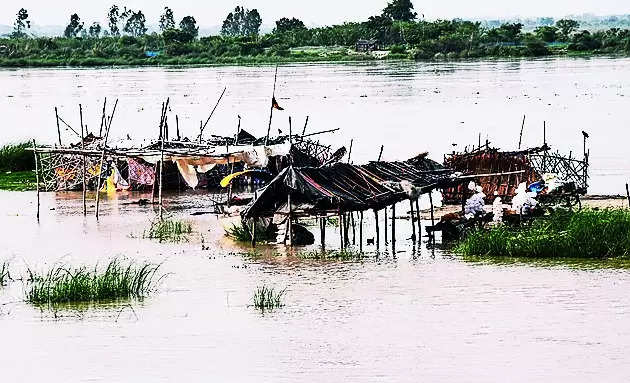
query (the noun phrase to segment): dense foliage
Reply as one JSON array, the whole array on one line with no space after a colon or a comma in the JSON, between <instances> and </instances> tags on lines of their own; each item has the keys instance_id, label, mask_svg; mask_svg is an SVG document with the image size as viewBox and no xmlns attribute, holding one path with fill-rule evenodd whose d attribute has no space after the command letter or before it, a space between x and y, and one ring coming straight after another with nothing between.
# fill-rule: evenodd
<instances>
[{"instance_id":1,"label":"dense foliage","mask_svg":"<svg viewBox=\"0 0 630 383\"><path fill-rule=\"evenodd\" d=\"M518 227L500 226L487 230L479 230L468 235L456 248L456 252L471 256L554 258L556 257L593 258L623 257L630 255L630 211L623 209L615 209L595 210L587 209L578 211L570 211L558 210L550 216L536 219L532 224Z\"/></svg>"},{"instance_id":2,"label":"dense foliage","mask_svg":"<svg viewBox=\"0 0 630 383\"><path fill-rule=\"evenodd\" d=\"M373 16L364 22L356 22L324 27L308 28L302 21L295 18L281 18L271 33L259 35L262 18L256 9L251 10L238 6L226 16L220 36L200 37L195 17L185 16L178 25L172 10L166 7L159 21L160 33L148 34L144 13L113 5L108 12L108 31L95 22L86 32L78 14L72 14L63 38L28 37L26 31L30 25L27 11L23 9L18 12L12 36L0 40L0 66L115 65L194 64L279 61L350 60L372 59L373 55L355 52L354 47L359 39L376 39L380 48L389 51L389 58L433 59L455 58L542 56L551 54L594 53L630 53L630 30L615 28L598 31L580 30L579 22L567 19L559 20L554 25L546 21L531 32L524 32L522 23L504 23L495 27L484 27L481 23L461 20L444 20L430 21L419 20L410 0L392 0L379 15Z\"/></svg>"}]
</instances>

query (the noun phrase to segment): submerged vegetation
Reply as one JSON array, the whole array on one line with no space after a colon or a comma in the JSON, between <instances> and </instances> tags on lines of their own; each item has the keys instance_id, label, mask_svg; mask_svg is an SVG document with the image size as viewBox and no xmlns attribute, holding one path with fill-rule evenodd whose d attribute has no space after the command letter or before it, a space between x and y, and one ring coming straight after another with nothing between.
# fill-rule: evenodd
<instances>
[{"instance_id":1,"label":"submerged vegetation","mask_svg":"<svg viewBox=\"0 0 630 383\"><path fill-rule=\"evenodd\" d=\"M21 9L18 13L13 34L0 40L0 66L67 66L148 65L202 65L206 64L358 60L367 60L386 57L393 59L418 59L543 56L553 54L614 53L630 54L630 30L613 27L606 30L580 30L580 24L577 20L541 18L536 27L526 31L520 22L486 26L480 22L466 21L460 19L427 21L419 19L410 0L391 0L380 15L373 15L363 22L348 22L338 25L309 28L302 21L295 18L283 18L276 21L273 31L261 35L262 16L257 10L238 7L226 16L220 35L199 37L199 29L193 16L185 16L178 25L172 10L166 7L160 19L160 30L149 34L145 16L140 10L120 9L115 5L111 7L107 16L109 21L108 30L96 22L86 29L78 14L72 14L63 37L37 37L29 35L30 19L27 10ZM384 54L370 54L373 49Z\"/></svg>"},{"instance_id":2,"label":"submerged vegetation","mask_svg":"<svg viewBox=\"0 0 630 383\"><path fill-rule=\"evenodd\" d=\"M117 260L112 260L104 270L99 270L95 267L92 271L84 267L72 269L65 266L56 266L44 274L37 274L29 269L30 279L27 291L27 301L36 304L57 304L106 301L131 298L142 299L154 290L161 277L157 276L159 265L145 263L139 266L133 264L123 265Z\"/></svg>"},{"instance_id":3,"label":"submerged vegetation","mask_svg":"<svg viewBox=\"0 0 630 383\"><path fill-rule=\"evenodd\" d=\"M16 144L10 144L0 147L0 190L18 191L33 190L36 188L36 177L33 170L35 167L34 156L32 152L27 150L33 145L27 142Z\"/></svg>"},{"instance_id":4,"label":"submerged vegetation","mask_svg":"<svg viewBox=\"0 0 630 383\"><path fill-rule=\"evenodd\" d=\"M251 242L252 236L250 228L241 222L240 224L235 224L225 230L226 236L238 242ZM264 242L267 241L276 241L277 228L274 224L267 225L260 222L256 222L256 240Z\"/></svg>"},{"instance_id":5,"label":"submerged vegetation","mask_svg":"<svg viewBox=\"0 0 630 383\"><path fill-rule=\"evenodd\" d=\"M630 210L622 209L607 209L601 210L588 209L576 211L557 210L549 216L536 219L530 224L518 227L500 226L489 229L482 229L471 233L456 246L455 251L460 254L468 256L545 258L602 258L625 257L630 255Z\"/></svg>"},{"instance_id":6,"label":"submerged vegetation","mask_svg":"<svg viewBox=\"0 0 630 383\"><path fill-rule=\"evenodd\" d=\"M189 240L189 236L192 232L192 226L189 222L174 220L176 219L165 219L163 220L157 219L152 221L150 227L143 234L143 238L154 239L158 240L160 242L185 242Z\"/></svg>"},{"instance_id":7,"label":"submerged vegetation","mask_svg":"<svg viewBox=\"0 0 630 383\"><path fill-rule=\"evenodd\" d=\"M254 293L253 298L254 307L264 312L266 310L271 310L282 307L284 306L283 299L286 293L286 289L278 290L265 286L257 287Z\"/></svg>"},{"instance_id":8,"label":"submerged vegetation","mask_svg":"<svg viewBox=\"0 0 630 383\"><path fill-rule=\"evenodd\" d=\"M315 250L295 253L298 258L313 260L355 260L363 258L365 254L363 254L357 250L347 248L349 249L335 250Z\"/></svg>"}]
</instances>

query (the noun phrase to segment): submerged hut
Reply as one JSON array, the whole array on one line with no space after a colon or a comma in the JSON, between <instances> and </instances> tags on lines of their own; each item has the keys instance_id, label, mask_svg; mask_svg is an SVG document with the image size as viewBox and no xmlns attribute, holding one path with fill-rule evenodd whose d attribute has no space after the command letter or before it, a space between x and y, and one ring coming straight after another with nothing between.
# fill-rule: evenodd
<instances>
[{"instance_id":1,"label":"submerged hut","mask_svg":"<svg viewBox=\"0 0 630 383\"><path fill-rule=\"evenodd\" d=\"M559 152L551 153L548 145L516 151L502 151L497 148L492 148L487 144L469 152L455 153L445 156L444 167L465 175L475 174L477 181L490 202L496 192L504 201L509 202L515 195L519 184L523 182L529 185L543 179L544 175L549 173L553 174L566 183L570 184L577 194L586 194L588 186L588 153L585 152L583 160L576 159L571 156L562 156ZM456 184L442 189L443 195L443 202L449 204L459 204L470 195L465 184Z\"/></svg>"}]
</instances>

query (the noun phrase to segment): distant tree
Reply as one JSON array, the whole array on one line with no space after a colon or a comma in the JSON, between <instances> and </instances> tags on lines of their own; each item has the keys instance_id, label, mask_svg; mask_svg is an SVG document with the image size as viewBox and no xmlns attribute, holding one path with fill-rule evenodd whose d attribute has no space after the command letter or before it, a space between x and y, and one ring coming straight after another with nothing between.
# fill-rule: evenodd
<instances>
[{"instance_id":1,"label":"distant tree","mask_svg":"<svg viewBox=\"0 0 630 383\"><path fill-rule=\"evenodd\" d=\"M26 37L25 29L29 29L31 25L30 24L30 20L28 20L29 16L27 10L22 8L18 11L16 20L14 26L14 30L11 37L17 38L21 38Z\"/></svg>"},{"instance_id":2,"label":"distant tree","mask_svg":"<svg viewBox=\"0 0 630 383\"><path fill-rule=\"evenodd\" d=\"M535 35L541 40L545 42L549 43L553 42L557 40L557 36L558 28L553 26L540 26L542 27L537 27L534 31Z\"/></svg>"},{"instance_id":3,"label":"distant tree","mask_svg":"<svg viewBox=\"0 0 630 383\"><path fill-rule=\"evenodd\" d=\"M537 23L542 26L553 26L554 22L554 19L551 17L542 17L538 19Z\"/></svg>"},{"instance_id":4,"label":"distant tree","mask_svg":"<svg viewBox=\"0 0 630 383\"><path fill-rule=\"evenodd\" d=\"M70 18L70 22L66 27L64 32L64 36L67 38L72 38L77 37L83 29L85 23L81 22L81 21L79 16L75 13L76 14L72 14Z\"/></svg>"},{"instance_id":5,"label":"distant tree","mask_svg":"<svg viewBox=\"0 0 630 383\"><path fill-rule=\"evenodd\" d=\"M140 10L136 12L130 11L130 15L127 21L123 30L131 36L138 37L146 34L147 30L145 25L146 19L145 15Z\"/></svg>"},{"instance_id":6,"label":"distant tree","mask_svg":"<svg viewBox=\"0 0 630 383\"><path fill-rule=\"evenodd\" d=\"M92 38L99 38L101 33L102 29L101 25L97 22L94 22L89 28L89 36Z\"/></svg>"},{"instance_id":7,"label":"distant tree","mask_svg":"<svg viewBox=\"0 0 630 383\"><path fill-rule=\"evenodd\" d=\"M579 28L579 22L569 19L562 19L556 22L556 26L559 28L562 41L569 41L570 36L573 32Z\"/></svg>"},{"instance_id":8,"label":"distant tree","mask_svg":"<svg viewBox=\"0 0 630 383\"><path fill-rule=\"evenodd\" d=\"M390 37L392 30L393 22L391 18L383 15L381 16L371 16L364 24L369 32L370 36L368 37L377 39L380 43L387 44L391 42ZM364 38L369 36L363 36Z\"/></svg>"},{"instance_id":9,"label":"distant tree","mask_svg":"<svg viewBox=\"0 0 630 383\"><path fill-rule=\"evenodd\" d=\"M506 23L501 25L499 29L502 37L504 41L511 42L518 42L523 26L523 24L519 23Z\"/></svg>"},{"instance_id":10,"label":"distant tree","mask_svg":"<svg viewBox=\"0 0 630 383\"><path fill-rule=\"evenodd\" d=\"M116 5L112 5L108 13L108 19L110 34L112 36L120 36L120 31L118 25L120 14L119 7Z\"/></svg>"},{"instance_id":11,"label":"distant tree","mask_svg":"<svg viewBox=\"0 0 630 383\"><path fill-rule=\"evenodd\" d=\"M221 34L225 36L247 36L258 35L262 20L260 14L256 9L250 10L240 6L237 6L234 11L228 14L222 25Z\"/></svg>"},{"instance_id":12,"label":"distant tree","mask_svg":"<svg viewBox=\"0 0 630 383\"><path fill-rule=\"evenodd\" d=\"M186 16L181 20L180 24L180 28L182 32L187 34L191 36L191 40L196 38L198 35L199 28L197 27L195 18L191 16Z\"/></svg>"},{"instance_id":13,"label":"distant tree","mask_svg":"<svg viewBox=\"0 0 630 383\"><path fill-rule=\"evenodd\" d=\"M161 15L160 20L160 30L163 32L170 29L175 29L176 25L175 23L173 11L168 7L164 7L164 13Z\"/></svg>"},{"instance_id":14,"label":"distant tree","mask_svg":"<svg viewBox=\"0 0 630 383\"><path fill-rule=\"evenodd\" d=\"M281 33L293 31L298 30L302 30L306 29L305 24L300 20L296 18L282 18L276 22L276 26L273 33Z\"/></svg>"},{"instance_id":15,"label":"distant tree","mask_svg":"<svg viewBox=\"0 0 630 383\"><path fill-rule=\"evenodd\" d=\"M413 11L414 7L411 0L392 0L383 11L383 15L392 19L396 21L411 21L416 19L417 13Z\"/></svg>"}]
</instances>

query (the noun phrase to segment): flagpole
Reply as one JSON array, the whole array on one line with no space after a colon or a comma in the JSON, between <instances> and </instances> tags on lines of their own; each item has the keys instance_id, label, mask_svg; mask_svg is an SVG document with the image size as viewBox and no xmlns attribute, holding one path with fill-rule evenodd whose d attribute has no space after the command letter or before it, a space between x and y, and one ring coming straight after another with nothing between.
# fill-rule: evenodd
<instances>
[{"instance_id":1,"label":"flagpole","mask_svg":"<svg viewBox=\"0 0 630 383\"><path fill-rule=\"evenodd\" d=\"M278 65L276 65L275 73L274 78L274 83L272 97L272 101L270 111L270 115L269 120L268 129L265 141L265 147L266 145L267 147L269 138L272 120L273 115L274 105L273 101L275 98L275 94L277 78L278 69Z\"/></svg>"}]
</instances>

